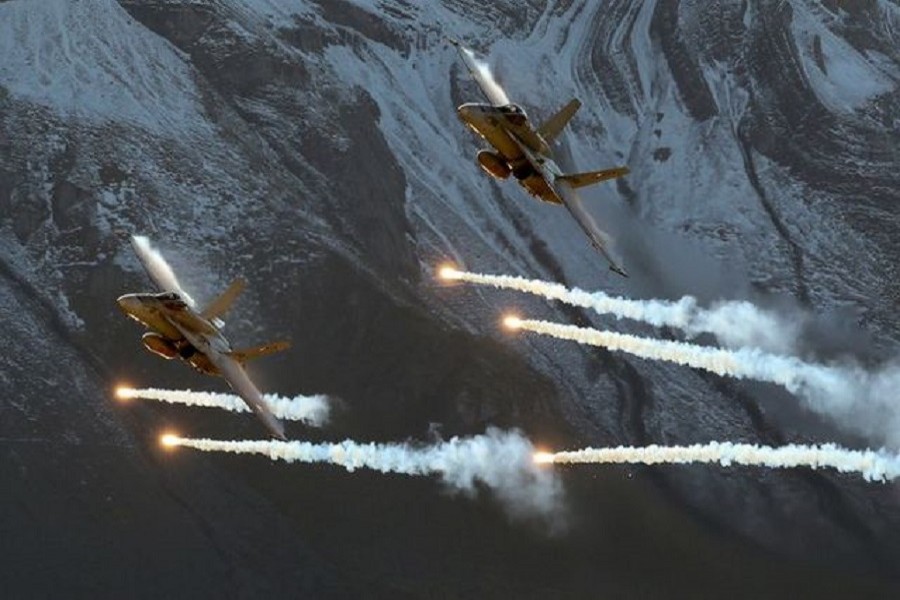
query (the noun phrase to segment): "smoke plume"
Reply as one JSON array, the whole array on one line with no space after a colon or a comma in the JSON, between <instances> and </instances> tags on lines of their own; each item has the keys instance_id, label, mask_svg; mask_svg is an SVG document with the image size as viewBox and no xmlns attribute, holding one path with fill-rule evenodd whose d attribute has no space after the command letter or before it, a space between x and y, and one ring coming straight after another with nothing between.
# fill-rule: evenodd
<instances>
[{"instance_id":1,"label":"smoke plume","mask_svg":"<svg viewBox=\"0 0 900 600\"><path fill-rule=\"evenodd\" d=\"M701 308L694 297L686 296L677 301L651 300L635 300L606 294L602 292L589 292L576 288L570 289L560 284L513 276L472 273L445 267L439 272L442 278L528 293L574 306L591 309L601 314L610 314L620 319L637 320L657 327L666 326L680 329L691 337L706 333L713 334L724 345L731 348L756 347L778 353L790 353L794 351L796 341L800 333L800 325L797 319L787 319L769 311L765 311L747 301L724 301L715 303L708 309Z\"/></svg>"},{"instance_id":2,"label":"smoke plume","mask_svg":"<svg viewBox=\"0 0 900 600\"><path fill-rule=\"evenodd\" d=\"M832 444L814 446L794 445L775 447L741 444L714 442L687 446L665 446L594 448L554 453L537 453L534 460L539 463L568 464L666 464L717 463L724 467L735 465L758 466L781 469L801 467L808 467L813 469L830 468L843 473L858 473L867 481L888 481L900 477L900 455L870 450L848 450Z\"/></svg>"},{"instance_id":3,"label":"smoke plume","mask_svg":"<svg viewBox=\"0 0 900 600\"><path fill-rule=\"evenodd\" d=\"M212 407L240 413L252 411L240 397L235 395L187 390L139 389L121 387L116 390L117 397L121 399L142 399L198 407ZM264 394L263 399L274 415L280 419L303 422L308 425L320 427L328 423L330 411L327 397L321 395L311 396L297 396L289 398L271 394Z\"/></svg>"},{"instance_id":4,"label":"smoke plume","mask_svg":"<svg viewBox=\"0 0 900 600\"><path fill-rule=\"evenodd\" d=\"M307 463L325 463L340 466L350 472L364 468L380 472L420 476L436 474L450 488L471 496L476 495L479 484L489 487L514 517L543 517L557 524L562 506L562 487L554 474L539 468L533 460L534 449L530 442L517 432L506 432L490 427L485 434L467 438L454 438L431 446L419 447L409 444L360 443L348 440L338 443L326 443L263 441L222 441L164 436L164 445L192 448L200 451L263 455L273 460Z\"/></svg>"},{"instance_id":5,"label":"smoke plume","mask_svg":"<svg viewBox=\"0 0 900 600\"><path fill-rule=\"evenodd\" d=\"M755 348L742 348L731 350L696 345L678 341L661 340L542 321L510 318L505 321L507 326L580 343L629 353L638 357L669 362L708 371L719 375L775 383L801 398L810 409L832 419L838 424L895 447L900 447L900 406L897 402L897 391L900 387L900 367L889 366L873 374L857 367L820 365L807 363L797 358L770 354Z\"/></svg>"}]
</instances>

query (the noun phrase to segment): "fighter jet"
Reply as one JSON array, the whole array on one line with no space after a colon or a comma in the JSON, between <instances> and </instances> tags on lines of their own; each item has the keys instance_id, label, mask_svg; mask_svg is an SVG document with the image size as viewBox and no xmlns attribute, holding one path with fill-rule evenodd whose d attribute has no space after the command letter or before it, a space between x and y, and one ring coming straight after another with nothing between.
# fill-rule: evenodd
<instances>
[{"instance_id":1,"label":"fighter jet","mask_svg":"<svg viewBox=\"0 0 900 600\"><path fill-rule=\"evenodd\" d=\"M160 289L160 293L140 293L123 295L117 299L117 304L126 315L151 330L142 336L143 345L149 351L166 359L182 359L201 373L223 377L234 391L243 399L274 437L285 441L284 427L271 412L243 367L244 363L252 359L285 350L290 346L287 342L278 342L236 351L222 333L223 321L219 318L226 313L246 285L241 278L232 283L225 292L203 310L198 310L192 298L182 290L173 272L158 252L151 248L147 239L140 236L133 236L132 246L149 276Z\"/></svg>"},{"instance_id":2,"label":"fighter jet","mask_svg":"<svg viewBox=\"0 0 900 600\"><path fill-rule=\"evenodd\" d=\"M493 147L494 151L485 149L477 152L477 160L482 169L495 178L505 180L512 175L529 194L546 202L565 206L596 248L608 261L613 272L627 277L627 273L613 259L608 252L609 238L597 225L591 216L583 207L575 189L620 177L630 173L627 167L618 167L605 170L565 175L553 160L550 145L581 106L580 100L574 99L542 125L534 127L522 107L510 101L503 90L492 77L486 66L477 61L473 52L455 40L448 39L458 50L465 65L490 103L466 103L457 108L458 116L464 123Z\"/></svg>"}]
</instances>

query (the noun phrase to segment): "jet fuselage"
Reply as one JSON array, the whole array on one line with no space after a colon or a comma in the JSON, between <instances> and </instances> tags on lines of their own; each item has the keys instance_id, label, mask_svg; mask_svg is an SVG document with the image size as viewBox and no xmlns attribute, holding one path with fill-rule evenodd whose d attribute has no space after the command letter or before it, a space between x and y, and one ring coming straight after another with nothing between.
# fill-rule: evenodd
<instances>
[{"instance_id":1,"label":"jet fuselage","mask_svg":"<svg viewBox=\"0 0 900 600\"><path fill-rule=\"evenodd\" d=\"M214 324L191 309L176 293L168 292L159 294L126 294L117 299L117 304L124 313L150 330L142 339L145 347L153 353L168 359L179 358L204 374L220 375L219 371L205 355L211 351L226 353L231 352L231 345Z\"/></svg>"},{"instance_id":2,"label":"jet fuselage","mask_svg":"<svg viewBox=\"0 0 900 600\"><path fill-rule=\"evenodd\" d=\"M564 204L551 182L551 178L562 173L550 156L550 147L530 123L524 110L516 104L499 107L481 103L467 103L458 107L457 113L461 121L491 145L497 151L489 156L479 153L479 162L484 169L498 179L512 174L527 192L543 201L555 204ZM489 161L498 161L498 170L492 170L485 164Z\"/></svg>"},{"instance_id":3,"label":"jet fuselage","mask_svg":"<svg viewBox=\"0 0 900 600\"><path fill-rule=\"evenodd\" d=\"M281 342L235 351L221 332L222 322L219 317L225 314L246 284L241 278L233 281L226 290L201 311L180 287L174 273L159 253L150 246L149 240L141 236L132 236L132 245L140 261L154 282L164 292L127 294L117 298L117 304L124 313L150 330L142 336L142 343L147 350L166 359L180 358L202 373L222 377L256 415L274 437L286 441L285 429L243 367L248 360L286 349L290 344Z\"/></svg>"},{"instance_id":4,"label":"jet fuselage","mask_svg":"<svg viewBox=\"0 0 900 600\"><path fill-rule=\"evenodd\" d=\"M473 52L451 37L448 41L456 47L469 73L479 86L488 103L466 103L457 107L457 113L462 122L486 141L494 150L480 150L476 156L479 166L494 178L507 179L512 175L527 192L545 202L564 206L587 235L591 242L609 263L610 269L619 274L628 276L607 251L611 238L601 230L591 214L583 207L576 189L628 175L627 166L579 173L563 173L553 159L550 145L560 134L581 106L579 99L573 99L538 126L532 124L524 110L518 105L510 101L506 93L493 77L488 66L477 60Z\"/></svg>"}]
</instances>

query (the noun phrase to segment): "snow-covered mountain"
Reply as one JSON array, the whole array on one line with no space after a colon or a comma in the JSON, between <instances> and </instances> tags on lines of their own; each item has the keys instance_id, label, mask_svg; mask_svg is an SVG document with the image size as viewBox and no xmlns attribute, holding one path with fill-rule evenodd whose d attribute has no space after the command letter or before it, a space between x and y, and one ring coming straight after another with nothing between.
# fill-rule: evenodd
<instances>
[{"instance_id":1,"label":"snow-covered mountain","mask_svg":"<svg viewBox=\"0 0 900 600\"><path fill-rule=\"evenodd\" d=\"M447 434L481 432L489 424L521 427L547 446L721 440L867 442L806 414L794 397L768 386L740 384L680 368L539 339L509 339L496 325L507 305L531 315L648 334L649 329L498 292L438 285L432 277L436 263L448 259L478 271L522 274L637 297L751 298L757 302L818 315L804 351L821 360L846 353L873 363L897 354L900 238L900 4L893 0L846 2L802 0L429 1L375 0L7 0L0 5L0 330L9 350L0 360L2 480L7 495L0 524L17 543L3 554L20 565L75 564L58 578L89 594L100 573L81 557L85 546L123 571L144 563L148 572L132 582L166 593L181 579L208 594L422 595L431 588L457 595L586 594L596 580L591 561L609 560L608 590L668 591L673 571L702 596L730 588L722 554L768 570L772 580L878 595L888 588L900 559L900 514L894 485L871 486L841 475L694 468L567 473L580 532L561 542L505 520L491 505L441 498L435 484L251 463L158 455L152 444L161 423L213 437L258 435L254 423L186 411L114 407L107 390L120 379L161 386L218 386L144 354L112 300L147 283L125 240L131 232L145 233L162 246L195 296L209 298L240 274L252 283L228 325L236 341L293 337L292 354L261 363L255 375L272 391L332 393L347 405L333 430L314 435L425 440L434 422ZM558 148L568 168L582 170L628 164L631 176L589 192L592 210L615 234L630 280L611 276L564 210L532 201L513 184L494 183L473 161L480 146L454 115L458 103L479 98L445 36L457 37L488 58L509 95L539 121L574 96L584 103ZM575 565L564 583L564 568L518 574L551 547ZM434 549L427 540L452 524L477 537ZM805 567L780 565L780 557L843 568L813 584ZM406 506L414 498L429 521L412 523ZM442 552L448 552L446 571L419 563ZM294 558L308 576L285 576L281 569ZM741 590L748 595L786 593L774 585ZM171 542L157 524L169 522L184 544ZM41 569L4 575L19 585ZM373 520L395 534L375 540ZM868 589L849 572L872 574ZM632 556L658 561L630 567ZM165 558L146 550L173 546Z\"/></svg>"}]
</instances>

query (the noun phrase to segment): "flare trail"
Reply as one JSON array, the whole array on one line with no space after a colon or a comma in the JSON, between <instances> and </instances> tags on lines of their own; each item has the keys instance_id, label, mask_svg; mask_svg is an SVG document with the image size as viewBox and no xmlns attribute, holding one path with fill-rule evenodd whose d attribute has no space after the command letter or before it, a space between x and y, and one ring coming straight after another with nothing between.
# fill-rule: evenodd
<instances>
[{"instance_id":1,"label":"flare trail","mask_svg":"<svg viewBox=\"0 0 900 600\"><path fill-rule=\"evenodd\" d=\"M350 472L364 468L380 472L413 475L437 475L451 488L473 495L479 483L490 487L515 516L537 515L546 517L554 515L560 507L562 490L558 480L550 473L537 467L532 458L534 450L530 442L519 434L490 428L486 434L467 438L454 438L431 446L419 447L407 444L363 443L348 440L338 443L325 443L265 441L223 441L185 438L169 435L162 437L163 444L170 447L185 447L202 451L262 455L274 460L307 463L325 463L340 466Z\"/></svg>"},{"instance_id":2,"label":"flare trail","mask_svg":"<svg viewBox=\"0 0 900 600\"><path fill-rule=\"evenodd\" d=\"M611 314L618 318L639 321L658 327L666 326L680 329L691 337L710 332L728 347L754 346L771 351L786 353L793 350L798 333L798 321L781 318L746 301L718 302L708 309L699 307L695 298L686 296L677 301L628 299L599 292L589 292L576 288L570 289L560 284L538 280L531 280L516 276L482 274L462 271L446 265L438 271L443 279L523 292L579 307L591 309L600 314Z\"/></svg>"},{"instance_id":3,"label":"flare trail","mask_svg":"<svg viewBox=\"0 0 900 600\"><path fill-rule=\"evenodd\" d=\"M121 399L143 399L190 406L219 408L233 412L250 412L250 409L240 397L235 395L187 390L139 389L121 387L116 390L117 397ZM327 397L320 395L288 398L271 394L264 394L263 399L277 418L293 421L300 421L313 426L324 426L329 418L330 409Z\"/></svg>"},{"instance_id":4,"label":"flare trail","mask_svg":"<svg viewBox=\"0 0 900 600\"><path fill-rule=\"evenodd\" d=\"M830 468L843 473L858 473L867 481L888 481L900 477L900 455L883 451L863 450L850 450L831 444L813 446L793 445L778 447L714 442L687 446L665 446L592 448L554 453L538 453L533 457L538 464L668 464L717 463L724 467L735 465L756 466L781 469L801 467L808 467L813 469Z\"/></svg>"}]
</instances>

